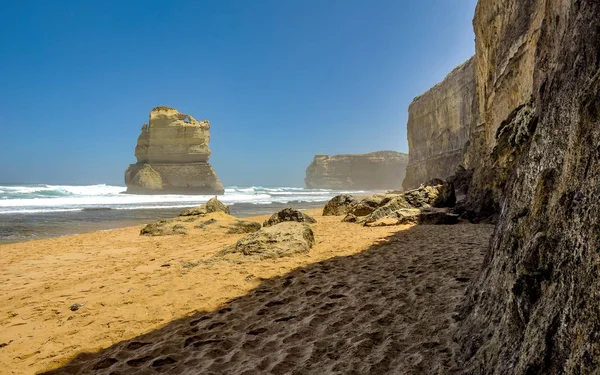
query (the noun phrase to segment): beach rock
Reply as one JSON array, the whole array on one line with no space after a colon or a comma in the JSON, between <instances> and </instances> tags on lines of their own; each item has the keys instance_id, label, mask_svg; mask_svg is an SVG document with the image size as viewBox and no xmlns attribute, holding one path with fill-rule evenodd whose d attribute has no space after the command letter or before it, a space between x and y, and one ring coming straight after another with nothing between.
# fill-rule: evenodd
<instances>
[{"instance_id":1,"label":"beach rock","mask_svg":"<svg viewBox=\"0 0 600 375\"><path fill-rule=\"evenodd\" d=\"M358 221L358 217L353 214L348 214L343 218L342 222L355 223Z\"/></svg>"},{"instance_id":2,"label":"beach rock","mask_svg":"<svg viewBox=\"0 0 600 375\"><path fill-rule=\"evenodd\" d=\"M197 215L203 216L207 214L207 210L205 205L203 203L203 205L186 209L182 210L179 216L199 216Z\"/></svg>"},{"instance_id":3,"label":"beach rock","mask_svg":"<svg viewBox=\"0 0 600 375\"><path fill-rule=\"evenodd\" d=\"M561 1L481 0L478 4L474 22L476 38L477 80L481 116L492 152L482 161L500 175L486 182L485 175L492 170L475 169L468 196L481 197L481 203L497 205L498 220L482 269L471 283L457 317L458 331L455 335L457 368L462 374L593 374L598 372L600 281L598 270L598 250L600 246L600 201L597 196L600 183L600 96L600 55L597 50L600 43L600 4L595 0Z\"/></svg>"},{"instance_id":4,"label":"beach rock","mask_svg":"<svg viewBox=\"0 0 600 375\"><path fill-rule=\"evenodd\" d=\"M459 219L459 215L451 213L446 209L425 208L421 209L415 208L403 208L390 212L385 216L374 218L368 217L363 224L368 227L390 226L411 224L434 225L448 225L457 224Z\"/></svg>"},{"instance_id":5,"label":"beach rock","mask_svg":"<svg viewBox=\"0 0 600 375\"><path fill-rule=\"evenodd\" d=\"M422 207L453 207L456 202L456 198L453 185L451 183L443 182L445 183L433 186L423 186L417 189L408 191L404 193L404 198L411 206L419 208ZM432 183L436 183L440 181L432 181Z\"/></svg>"},{"instance_id":6,"label":"beach rock","mask_svg":"<svg viewBox=\"0 0 600 375\"><path fill-rule=\"evenodd\" d=\"M225 253L240 253L247 256L258 256L262 258L276 258L308 253L315 243L313 232L308 224L295 222L283 222L274 226L264 228L241 239L232 248L227 249Z\"/></svg>"},{"instance_id":7,"label":"beach rock","mask_svg":"<svg viewBox=\"0 0 600 375\"><path fill-rule=\"evenodd\" d=\"M292 208L286 208L274 214L267 220L263 224L264 227L269 227L280 223L293 221L294 222L298 222L311 224L316 223L316 220L312 217L300 211L296 210Z\"/></svg>"},{"instance_id":8,"label":"beach rock","mask_svg":"<svg viewBox=\"0 0 600 375\"><path fill-rule=\"evenodd\" d=\"M446 209L421 209L421 213L418 217L417 222L418 224L427 225L450 225L457 224L459 220L459 215L450 212ZM401 218L401 223L405 220L410 221L410 219L406 218L407 219Z\"/></svg>"},{"instance_id":9,"label":"beach rock","mask_svg":"<svg viewBox=\"0 0 600 375\"><path fill-rule=\"evenodd\" d=\"M249 221L237 220L234 224L230 225L227 231L228 234L237 234L252 233L257 231L261 229L261 224L257 222Z\"/></svg>"},{"instance_id":10,"label":"beach rock","mask_svg":"<svg viewBox=\"0 0 600 375\"><path fill-rule=\"evenodd\" d=\"M205 204L207 213L220 212L222 212L229 215L230 213L229 207L218 200L217 197L213 197Z\"/></svg>"},{"instance_id":11,"label":"beach rock","mask_svg":"<svg viewBox=\"0 0 600 375\"><path fill-rule=\"evenodd\" d=\"M182 234L188 234L184 225L178 224L173 225L171 220L160 220L154 223L148 224L140 230L140 235L155 236L160 236Z\"/></svg>"},{"instance_id":12,"label":"beach rock","mask_svg":"<svg viewBox=\"0 0 600 375\"><path fill-rule=\"evenodd\" d=\"M336 196L329 201L324 207L323 212L323 216L337 216L346 215L350 210L352 206L359 202L351 195L347 194L342 194Z\"/></svg>"},{"instance_id":13,"label":"beach rock","mask_svg":"<svg viewBox=\"0 0 600 375\"><path fill-rule=\"evenodd\" d=\"M208 162L211 152L208 145L210 138L210 123L205 120L199 122L189 115L178 112L176 109L162 106L154 108L150 114L148 124L144 124L136 146L135 155L138 163L130 165L125 174L125 181L128 193L139 194L224 194L224 189L215 172Z\"/></svg>"},{"instance_id":14,"label":"beach rock","mask_svg":"<svg viewBox=\"0 0 600 375\"><path fill-rule=\"evenodd\" d=\"M369 221L373 222L381 219L391 217L396 217L396 213L398 210L411 208L411 205L407 201L403 195L383 201L379 208L378 208L370 214L365 217L359 219L358 222L362 222Z\"/></svg>"},{"instance_id":15,"label":"beach rock","mask_svg":"<svg viewBox=\"0 0 600 375\"><path fill-rule=\"evenodd\" d=\"M476 61L473 57L465 63L456 68L440 83L428 91L414 99L409 108L409 117L407 127L409 150L409 161L406 172L406 176L402 185L405 190L414 189L432 178L447 179L458 165L463 161L463 151L469 142L471 133L477 124L477 107L475 71Z\"/></svg>"},{"instance_id":16,"label":"beach rock","mask_svg":"<svg viewBox=\"0 0 600 375\"><path fill-rule=\"evenodd\" d=\"M376 195L368 196L350 208L349 213L353 215L358 217L362 216L366 216L374 212L378 208L382 205L382 204L388 197L381 194Z\"/></svg>"},{"instance_id":17,"label":"beach rock","mask_svg":"<svg viewBox=\"0 0 600 375\"><path fill-rule=\"evenodd\" d=\"M401 188L408 161L408 155L393 151L380 151L374 153L355 155L316 155L306 171L305 184L309 188L344 189L367 190L380 190Z\"/></svg>"},{"instance_id":18,"label":"beach rock","mask_svg":"<svg viewBox=\"0 0 600 375\"><path fill-rule=\"evenodd\" d=\"M205 215L209 213L218 212L222 212L226 214L230 214L229 207L218 200L217 197L213 197L207 202L199 206L183 210L178 216L184 216Z\"/></svg>"}]
</instances>

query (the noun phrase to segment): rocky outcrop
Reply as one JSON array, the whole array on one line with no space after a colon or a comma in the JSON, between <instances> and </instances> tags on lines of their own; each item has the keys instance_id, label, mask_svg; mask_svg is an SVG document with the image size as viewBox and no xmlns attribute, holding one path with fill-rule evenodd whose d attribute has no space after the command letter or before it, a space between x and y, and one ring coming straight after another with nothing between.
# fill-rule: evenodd
<instances>
[{"instance_id":1,"label":"rocky outcrop","mask_svg":"<svg viewBox=\"0 0 600 375\"><path fill-rule=\"evenodd\" d=\"M208 162L211 152L208 145L210 138L209 132L210 124L207 120L199 122L189 115L178 112L175 108L157 107L151 111L148 124L144 124L136 146L135 155L138 163L130 165L125 174L125 181L128 193L139 194L224 194L224 189L215 172Z\"/></svg>"},{"instance_id":2,"label":"rocky outcrop","mask_svg":"<svg viewBox=\"0 0 600 375\"><path fill-rule=\"evenodd\" d=\"M367 227L373 227L390 226L411 224L432 225L452 225L458 223L459 215L451 213L446 209L440 209L430 208L424 209L406 208L396 210L393 215L389 215L375 220L369 220L363 224Z\"/></svg>"},{"instance_id":3,"label":"rocky outcrop","mask_svg":"<svg viewBox=\"0 0 600 375\"><path fill-rule=\"evenodd\" d=\"M230 225L226 233L229 234L238 234L253 233L261 229L261 224L257 222L244 220L239 220Z\"/></svg>"},{"instance_id":4,"label":"rocky outcrop","mask_svg":"<svg viewBox=\"0 0 600 375\"><path fill-rule=\"evenodd\" d=\"M204 215L215 212L221 212L229 215L230 213L229 207L221 202L215 197L213 197L207 202L197 207L189 208L182 211L178 216L189 216Z\"/></svg>"},{"instance_id":5,"label":"rocky outcrop","mask_svg":"<svg viewBox=\"0 0 600 375\"><path fill-rule=\"evenodd\" d=\"M456 202L456 198L453 185L444 181L440 181L433 184L428 184L418 189L411 190L404 193L404 198L411 206L419 208L422 207L435 207L439 208L446 207L454 207Z\"/></svg>"},{"instance_id":6,"label":"rocky outcrop","mask_svg":"<svg viewBox=\"0 0 600 375\"><path fill-rule=\"evenodd\" d=\"M458 221L458 215L449 212L447 208L453 207L456 202L453 185L440 180L439 184L424 186L417 189L398 194L377 194L366 197L350 206L347 215L342 221L346 222L362 224L366 226L380 226L397 225L410 223L453 224ZM330 203L335 203L337 196Z\"/></svg>"},{"instance_id":7,"label":"rocky outcrop","mask_svg":"<svg viewBox=\"0 0 600 375\"><path fill-rule=\"evenodd\" d=\"M160 220L156 222L148 224L140 230L140 235L151 236L163 236L181 234L187 234L187 231L184 225L178 224L174 224L172 220Z\"/></svg>"},{"instance_id":8,"label":"rocky outcrop","mask_svg":"<svg viewBox=\"0 0 600 375\"><path fill-rule=\"evenodd\" d=\"M353 206L359 202L352 195L346 194L340 194L331 199L328 203L324 206L322 216L338 216L345 215L350 212Z\"/></svg>"},{"instance_id":9,"label":"rocky outcrop","mask_svg":"<svg viewBox=\"0 0 600 375\"><path fill-rule=\"evenodd\" d=\"M459 347L457 369L467 374L589 374L598 372L600 310L598 256L600 245L600 228L598 190L600 183L600 96L600 55L597 50L600 45L600 3L595 0L564 1L560 0L479 0L474 23L476 38L476 66L480 116L485 130L483 138L491 156L484 159L485 167L476 169L468 195L497 203L498 222L480 274L469 287L458 318L459 329L455 339ZM486 173L501 174L486 182ZM487 172L485 168L496 168L497 173Z\"/></svg>"},{"instance_id":10,"label":"rocky outcrop","mask_svg":"<svg viewBox=\"0 0 600 375\"><path fill-rule=\"evenodd\" d=\"M367 154L355 155L337 155L333 156L323 155L317 155L306 171L305 185L309 188L340 189L373 190L380 190L400 188L405 175L408 162L408 155L393 151L381 151Z\"/></svg>"},{"instance_id":11,"label":"rocky outcrop","mask_svg":"<svg viewBox=\"0 0 600 375\"><path fill-rule=\"evenodd\" d=\"M263 228L241 239L233 246L223 250L216 256L222 256L233 253L238 253L247 256L253 256L261 258L278 258L308 253L314 245L315 241L313 232L309 225L304 223L292 222L284 222L273 226Z\"/></svg>"},{"instance_id":12,"label":"rocky outcrop","mask_svg":"<svg viewBox=\"0 0 600 375\"><path fill-rule=\"evenodd\" d=\"M295 209L291 208L286 208L274 214L262 224L264 227L268 227L273 226L280 223L287 222L298 222L312 224L317 222L313 217Z\"/></svg>"},{"instance_id":13,"label":"rocky outcrop","mask_svg":"<svg viewBox=\"0 0 600 375\"><path fill-rule=\"evenodd\" d=\"M420 96L414 99L409 108L409 118L407 126L409 149L409 162L403 184L404 189L414 189L432 178L447 179L463 160L464 151L469 141L471 133L476 126L477 106L475 76L475 60L472 58L449 74L445 80Z\"/></svg>"}]
</instances>

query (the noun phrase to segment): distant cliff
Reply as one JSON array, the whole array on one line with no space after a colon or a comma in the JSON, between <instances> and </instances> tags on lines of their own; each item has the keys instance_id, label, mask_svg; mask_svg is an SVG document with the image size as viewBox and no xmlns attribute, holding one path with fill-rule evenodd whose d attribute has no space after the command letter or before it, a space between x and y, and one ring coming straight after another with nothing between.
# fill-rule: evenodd
<instances>
[{"instance_id":1,"label":"distant cliff","mask_svg":"<svg viewBox=\"0 0 600 375\"><path fill-rule=\"evenodd\" d=\"M317 155L306 171L305 183L308 188L347 189L372 190L399 189L405 176L406 168L408 161L408 155L399 152L389 151L382 151L372 153L356 155L337 155L333 156L323 155Z\"/></svg>"},{"instance_id":2,"label":"distant cliff","mask_svg":"<svg viewBox=\"0 0 600 375\"><path fill-rule=\"evenodd\" d=\"M199 122L189 115L178 112L176 109L167 107L155 107L150 114L149 123L143 126L134 152L138 163L130 165L125 174L125 181L128 193L141 194L223 194L224 189L215 172L208 162L211 152L208 145L210 138L210 123L205 120Z\"/></svg>"},{"instance_id":3,"label":"distant cliff","mask_svg":"<svg viewBox=\"0 0 600 375\"><path fill-rule=\"evenodd\" d=\"M476 98L475 63L473 58L454 70L440 83L414 100L409 107L409 118L407 126L409 149L409 162L403 187L407 189L415 188L433 178L445 179L454 173L455 169L462 161L465 147L468 143L471 131L476 125L477 106Z\"/></svg>"}]
</instances>

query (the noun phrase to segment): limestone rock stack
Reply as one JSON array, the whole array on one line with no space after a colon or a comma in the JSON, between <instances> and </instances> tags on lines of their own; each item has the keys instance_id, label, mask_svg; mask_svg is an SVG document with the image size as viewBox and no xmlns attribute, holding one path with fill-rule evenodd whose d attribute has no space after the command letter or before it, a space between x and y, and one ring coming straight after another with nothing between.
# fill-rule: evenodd
<instances>
[{"instance_id":1,"label":"limestone rock stack","mask_svg":"<svg viewBox=\"0 0 600 375\"><path fill-rule=\"evenodd\" d=\"M130 165L125 174L125 181L128 193L141 194L223 194L224 189L215 172L208 162L211 152L209 147L210 133L210 123L206 120L198 121L191 116L179 112L175 109L161 106L153 109L150 114L149 123L143 126L134 152L138 163Z\"/></svg>"},{"instance_id":2,"label":"limestone rock stack","mask_svg":"<svg viewBox=\"0 0 600 375\"><path fill-rule=\"evenodd\" d=\"M365 154L355 155L348 154L331 156L327 155L316 155L306 171L305 183L308 188L343 189L375 190L394 189L400 189L406 172L406 166L408 162L408 155L393 151L382 151Z\"/></svg>"}]
</instances>

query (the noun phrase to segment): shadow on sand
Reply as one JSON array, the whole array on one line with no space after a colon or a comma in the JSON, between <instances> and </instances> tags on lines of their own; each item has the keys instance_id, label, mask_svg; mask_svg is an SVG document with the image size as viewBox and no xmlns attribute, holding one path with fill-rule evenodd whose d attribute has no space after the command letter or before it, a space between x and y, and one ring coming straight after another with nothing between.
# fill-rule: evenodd
<instances>
[{"instance_id":1,"label":"shadow on sand","mask_svg":"<svg viewBox=\"0 0 600 375\"><path fill-rule=\"evenodd\" d=\"M283 276L267 280L246 295L231 301L217 311L196 313L192 316L174 321L162 328L115 345L96 353L82 353L68 364L47 374L260 374L313 374L317 373L372 374L398 373L403 374L445 374L452 365L452 334L454 327L453 313L463 294L469 280L479 269L492 229L489 225L458 225L454 226L418 226L395 234L357 255L335 258L298 269Z\"/></svg>"}]
</instances>

